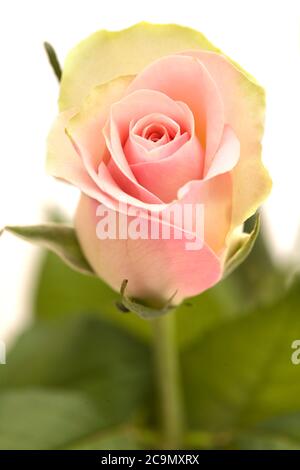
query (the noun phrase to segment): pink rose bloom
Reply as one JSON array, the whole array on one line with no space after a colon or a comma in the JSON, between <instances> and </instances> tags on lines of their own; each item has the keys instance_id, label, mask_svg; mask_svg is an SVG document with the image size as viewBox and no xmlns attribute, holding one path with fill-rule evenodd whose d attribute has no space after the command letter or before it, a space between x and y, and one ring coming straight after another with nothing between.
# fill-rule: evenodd
<instances>
[{"instance_id":1,"label":"pink rose bloom","mask_svg":"<svg viewBox=\"0 0 300 470\"><path fill-rule=\"evenodd\" d=\"M252 78L222 54L197 31L173 25L151 25L143 23L119 32L100 31L78 45L69 55L64 66L60 97L60 113L49 136L47 165L50 173L78 187L82 192L75 219L75 227L83 252L96 273L115 290L119 290L123 280L128 278L128 294L137 298L164 301L177 292L175 302L200 293L218 282L222 276L226 257L237 229L258 207L270 191L271 181L260 159L263 126L264 92ZM176 204L202 204L204 208L204 235L201 250L186 250L186 239L122 239L98 239L96 229L99 218L96 213L99 205L110 211L120 211L120 201L141 211L152 210L159 214Z\"/></svg>"}]
</instances>

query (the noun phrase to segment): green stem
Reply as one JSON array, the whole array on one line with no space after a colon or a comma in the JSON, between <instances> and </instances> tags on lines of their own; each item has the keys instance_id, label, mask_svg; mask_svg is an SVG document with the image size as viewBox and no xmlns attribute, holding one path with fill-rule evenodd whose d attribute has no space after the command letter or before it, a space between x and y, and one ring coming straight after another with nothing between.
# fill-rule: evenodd
<instances>
[{"instance_id":1,"label":"green stem","mask_svg":"<svg viewBox=\"0 0 300 470\"><path fill-rule=\"evenodd\" d=\"M175 333L175 314L174 312L160 316L151 320L153 327L153 336L156 372L157 376L160 407L160 412L164 447L168 449L176 449L180 448L182 444L183 422L183 413L179 371L178 352L176 348Z\"/></svg>"}]
</instances>

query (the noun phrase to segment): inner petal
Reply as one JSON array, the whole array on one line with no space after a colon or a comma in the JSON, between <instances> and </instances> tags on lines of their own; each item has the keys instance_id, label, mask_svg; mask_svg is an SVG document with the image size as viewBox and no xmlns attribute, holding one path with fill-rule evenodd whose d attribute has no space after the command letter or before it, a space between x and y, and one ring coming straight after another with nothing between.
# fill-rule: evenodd
<instances>
[{"instance_id":1,"label":"inner petal","mask_svg":"<svg viewBox=\"0 0 300 470\"><path fill-rule=\"evenodd\" d=\"M182 177L180 182L172 180L172 194L166 196L167 199L172 198L181 185L193 178L201 178L201 169L203 165L203 153L200 148L190 148L189 142L194 147L194 116L190 109L185 103L172 100L166 95L158 91L144 89L135 91L112 105L110 109L110 114L103 131L104 136L111 160L115 164L116 170L124 180L120 185L124 191L129 192L128 186L134 179L138 188L147 191L141 179L140 183L131 166L138 163L171 159L176 155L182 162L184 168L178 170ZM135 125L138 131L138 123L143 124L139 133L148 125L158 122L162 124L170 131L174 129L178 136L166 144L157 146L149 151L141 143L155 145L157 144L132 132ZM140 121L151 114L162 116L162 120L150 120ZM174 174L175 161L171 174L168 167L164 175ZM186 157L190 157L193 161L192 165L187 165ZM184 153L177 154L181 148ZM184 167L190 175L185 174ZM194 164L196 168L190 168ZM162 179L160 174L158 178Z\"/></svg>"},{"instance_id":2,"label":"inner petal","mask_svg":"<svg viewBox=\"0 0 300 470\"><path fill-rule=\"evenodd\" d=\"M130 122L130 136L146 149L149 151L160 146L168 143L180 135L181 131L180 125L168 116L160 113L151 113L141 118L135 122Z\"/></svg>"},{"instance_id":3,"label":"inner petal","mask_svg":"<svg viewBox=\"0 0 300 470\"><path fill-rule=\"evenodd\" d=\"M176 101L181 101L187 104L194 116L196 133L202 146L205 150L205 169L209 168L213 158L220 144L224 127L224 105L219 88L203 63L196 58L182 55L164 57L154 62L144 69L130 84L125 93L130 94L137 90L146 89L150 89L159 91L167 95L172 99Z\"/></svg>"},{"instance_id":4,"label":"inner petal","mask_svg":"<svg viewBox=\"0 0 300 470\"><path fill-rule=\"evenodd\" d=\"M170 136L166 127L161 124L155 123L149 125L145 128L144 129L142 133L142 137L147 140L149 140L156 143L157 142L161 141L163 138L164 142L164 143L169 142L172 138L172 136Z\"/></svg>"},{"instance_id":5,"label":"inner petal","mask_svg":"<svg viewBox=\"0 0 300 470\"><path fill-rule=\"evenodd\" d=\"M138 119L131 119L129 126L129 133L128 138L124 146L124 153L130 166L133 164L166 158L170 156L189 140L194 134L194 118L189 108L183 102L177 102L176 105L181 109L184 114L185 119L174 119L167 114L159 113L150 113Z\"/></svg>"}]
</instances>

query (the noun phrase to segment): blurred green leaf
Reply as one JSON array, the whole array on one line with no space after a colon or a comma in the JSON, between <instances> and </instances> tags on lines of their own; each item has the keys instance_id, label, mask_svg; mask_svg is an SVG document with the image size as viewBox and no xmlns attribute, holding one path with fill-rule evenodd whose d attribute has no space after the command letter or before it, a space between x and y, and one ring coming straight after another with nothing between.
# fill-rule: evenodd
<instances>
[{"instance_id":1,"label":"blurred green leaf","mask_svg":"<svg viewBox=\"0 0 300 470\"><path fill-rule=\"evenodd\" d=\"M262 423L261 423L253 429L242 433L238 436L234 444L235 447L240 449L261 450L265 449L268 450L300 450L300 413L296 413L277 417Z\"/></svg>"},{"instance_id":2,"label":"blurred green leaf","mask_svg":"<svg viewBox=\"0 0 300 470\"><path fill-rule=\"evenodd\" d=\"M39 322L30 330L23 334L7 358L7 365L0 370L0 392L9 389L40 387L64 391L74 391L84 393L92 402L101 415L107 426L118 424L131 419L144 404L151 392L151 366L149 350L147 346L129 334L92 315L85 314L63 320L48 322Z\"/></svg>"},{"instance_id":3,"label":"blurred green leaf","mask_svg":"<svg viewBox=\"0 0 300 470\"><path fill-rule=\"evenodd\" d=\"M237 290L240 294L242 301L240 304L240 309L246 311L268 303L272 303L283 295L285 289L286 279L286 274L273 260L270 252L269 245L264 227L263 218L261 224L261 228L251 252L245 261L238 266L229 277L235 285ZM255 218L250 218L245 225L245 228L250 234L255 223Z\"/></svg>"},{"instance_id":4,"label":"blurred green leaf","mask_svg":"<svg viewBox=\"0 0 300 470\"><path fill-rule=\"evenodd\" d=\"M94 275L94 273L88 262L82 252L75 231L73 227L61 224L56 224L53 223L45 225L21 226L6 226L0 232L0 236L3 231L10 232L28 241L39 245L54 252L60 257L70 266L80 272L85 274Z\"/></svg>"},{"instance_id":5,"label":"blurred green leaf","mask_svg":"<svg viewBox=\"0 0 300 470\"><path fill-rule=\"evenodd\" d=\"M201 341L202 336L222 322L235 316L242 313L243 305L243 299L234 279L231 276L222 281L212 288L204 292L200 295L185 301L175 310L176 320L176 329L179 346L183 348L195 340Z\"/></svg>"},{"instance_id":6,"label":"blurred green leaf","mask_svg":"<svg viewBox=\"0 0 300 470\"><path fill-rule=\"evenodd\" d=\"M103 424L92 403L85 397L75 392L37 390L29 390L13 390L0 393L0 450L14 450L33 449L33 450L61 448L96 432Z\"/></svg>"},{"instance_id":7,"label":"blurred green leaf","mask_svg":"<svg viewBox=\"0 0 300 470\"><path fill-rule=\"evenodd\" d=\"M120 294L116 293L97 277L86 276L74 271L67 266L57 257L51 253L46 253L42 262L33 299L33 311L38 318L57 318L65 316L72 315L77 312L86 311L95 312L100 316L121 327L132 332L142 338L149 338L150 334L150 326L146 321L133 314L128 314L120 312L115 304L120 300Z\"/></svg>"},{"instance_id":8,"label":"blurred green leaf","mask_svg":"<svg viewBox=\"0 0 300 470\"><path fill-rule=\"evenodd\" d=\"M237 433L266 419L285 413L292 413L300 411L300 369L291 362L292 349L291 345L294 340L300 338L300 286L299 281L284 298L272 306L262 308L250 314L225 322L210 332L200 341L195 340L193 344L188 346L182 354L182 369L188 420L191 427L231 434Z\"/></svg>"},{"instance_id":9,"label":"blurred green leaf","mask_svg":"<svg viewBox=\"0 0 300 470\"><path fill-rule=\"evenodd\" d=\"M50 390L41 389L13 390L0 392L0 450L16 450L79 449L87 450L92 449L135 449L139 448L140 439L136 431L130 428L106 430L106 422L90 400L79 392Z\"/></svg>"},{"instance_id":10,"label":"blurred green leaf","mask_svg":"<svg viewBox=\"0 0 300 470\"><path fill-rule=\"evenodd\" d=\"M118 430L120 429L113 430L110 432L104 433L100 431L98 434L90 436L81 440L81 441L72 443L72 445L68 446L67 449L76 450L107 450L105 449L114 450L136 450L146 448L139 433L132 428L124 429Z\"/></svg>"},{"instance_id":11,"label":"blurred green leaf","mask_svg":"<svg viewBox=\"0 0 300 470\"><path fill-rule=\"evenodd\" d=\"M280 435L276 436L260 433L255 433L253 434L243 434L238 438L234 447L240 450L300 450L300 442L293 442L288 436Z\"/></svg>"}]
</instances>

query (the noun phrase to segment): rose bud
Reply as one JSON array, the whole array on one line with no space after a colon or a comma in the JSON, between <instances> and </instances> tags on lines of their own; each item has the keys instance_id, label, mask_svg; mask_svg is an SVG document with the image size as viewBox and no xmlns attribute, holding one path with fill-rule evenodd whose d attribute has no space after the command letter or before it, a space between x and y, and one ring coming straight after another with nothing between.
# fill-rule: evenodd
<instances>
[{"instance_id":1,"label":"rose bud","mask_svg":"<svg viewBox=\"0 0 300 470\"><path fill-rule=\"evenodd\" d=\"M164 302L176 292L174 303L179 303L183 298L196 295L217 283L224 276L225 263L239 228L257 209L270 191L271 181L261 161L261 144L264 114L264 92L254 79L207 41L203 35L191 29L173 25L153 25L142 23L120 32L99 31L82 42L68 55L63 70L60 93L60 113L49 135L47 166L49 173L78 187L81 195L75 218L75 227L82 250L96 274L114 289L119 291L123 281L128 279L127 294L135 298ZM139 219L141 226L149 213L154 214L158 230L163 227L176 228L177 236L139 237L121 236L122 227ZM113 237L98 236L99 214L105 213L107 222L116 223ZM184 214L185 206L190 208L188 229L173 218L166 217L175 208ZM201 239L201 246L197 249L187 248L187 239L193 237ZM202 217L195 209L199 206L203 208Z\"/></svg>"}]
</instances>

